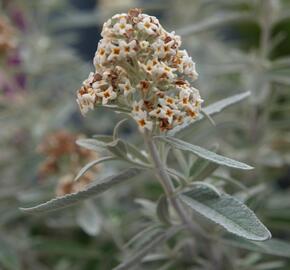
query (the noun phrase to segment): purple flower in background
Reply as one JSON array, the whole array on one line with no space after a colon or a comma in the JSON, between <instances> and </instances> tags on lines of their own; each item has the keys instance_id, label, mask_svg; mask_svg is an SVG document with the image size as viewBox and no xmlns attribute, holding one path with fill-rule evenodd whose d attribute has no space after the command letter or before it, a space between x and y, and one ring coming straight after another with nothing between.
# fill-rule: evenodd
<instances>
[{"instance_id":1,"label":"purple flower in background","mask_svg":"<svg viewBox=\"0 0 290 270\"><path fill-rule=\"evenodd\" d=\"M23 32L25 32L27 29L27 22L24 16L24 12L17 7L13 7L15 8L12 8L11 15L10 14L11 19L16 27Z\"/></svg>"}]
</instances>

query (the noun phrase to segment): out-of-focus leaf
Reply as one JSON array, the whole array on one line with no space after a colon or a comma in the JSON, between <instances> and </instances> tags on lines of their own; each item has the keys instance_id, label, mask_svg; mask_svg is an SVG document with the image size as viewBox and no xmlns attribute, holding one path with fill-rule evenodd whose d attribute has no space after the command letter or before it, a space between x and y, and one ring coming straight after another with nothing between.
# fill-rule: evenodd
<instances>
[{"instance_id":1,"label":"out-of-focus leaf","mask_svg":"<svg viewBox=\"0 0 290 270\"><path fill-rule=\"evenodd\" d=\"M279 58L273 61L272 62L272 68L277 68L290 67L290 57L281 57L283 58Z\"/></svg>"},{"instance_id":2,"label":"out-of-focus leaf","mask_svg":"<svg viewBox=\"0 0 290 270\"><path fill-rule=\"evenodd\" d=\"M139 232L128 241L128 242L123 246L127 248L129 247L133 247L133 249L137 249L141 246L150 241L156 236L164 232L164 229L159 225L161 224L154 224L154 225L147 227Z\"/></svg>"},{"instance_id":3,"label":"out-of-focus leaf","mask_svg":"<svg viewBox=\"0 0 290 270\"><path fill-rule=\"evenodd\" d=\"M137 265L142 259L144 257L157 246L161 245L163 242L170 238L183 228L180 227L174 227L170 228L165 232L157 236L151 241L141 248L134 254L122 263L113 269L114 270L128 270Z\"/></svg>"},{"instance_id":4,"label":"out-of-focus leaf","mask_svg":"<svg viewBox=\"0 0 290 270\"><path fill-rule=\"evenodd\" d=\"M89 235L94 236L100 233L102 223L102 219L99 212L98 212L96 207L93 203L93 202L88 200L84 202L82 206L78 209L77 216L77 221L78 225Z\"/></svg>"},{"instance_id":5,"label":"out-of-focus leaf","mask_svg":"<svg viewBox=\"0 0 290 270\"><path fill-rule=\"evenodd\" d=\"M280 83L278 84L290 85L290 80L289 76L281 75L275 75L274 77L274 75L270 77L269 80L273 82Z\"/></svg>"},{"instance_id":6,"label":"out-of-focus leaf","mask_svg":"<svg viewBox=\"0 0 290 270\"><path fill-rule=\"evenodd\" d=\"M212 115L220 112L224 109L243 100L251 95L251 93L252 92L249 91L229 97L216 102L208 106L203 109L207 114Z\"/></svg>"},{"instance_id":7,"label":"out-of-focus leaf","mask_svg":"<svg viewBox=\"0 0 290 270\"><path fill-rule=\"evenodd\" d=\"M156 209L157 215L161 222L167 225L169 225L171 224L170 220L170 216L169 209L168 201L165 195L162 195L159 199L157 204L157 208Z\"/></svg>"},{"instance_id":8,"label":"out-of-focus leaf","mask_svg":"<svg viewBox=\"0 0 290 270\"><path fill-rule=\"evenodd\" d=\"M247 21L251 20L255 20L254 16L247 12L233 12L231 13L226 13L218 14L211 16L203 21L184 27L183 28L176 31L179 35L184 36L195 34L200 32L207 31L212 28L216 28L223 25L234 22L247 20Z\"/></svg>"},{"instance_id":9,"label":"out-of-focus leaf","mask_svg":"<svg viewBox=\"0 0 290 270\"><path fill-rule=\"evenodd\" d=\"M87 149L93 150L94 151L98 151L102 148L104 148L108 150L112 153L123 158L127 159L127 158L132 160L136 159L141 161L145 163L145 164L149 162L145 155L140 152L134 145L127 142L121 139L119 139L113 140L113 136L105 135L94 135L94 139L81 139L77 141L77 144Z\"/></svg>"},{"instance_id":10,"label":"out-of-focus leaf","mask_svg":"<svg viewBox=\"0 0 290 270\"><path fill-rule=\"evenodd\" d=\"M110 176L102 180L97 182L95 181L84 190L64 196L53 199L47 202L33 207L27 208L20 208L23 212L30 213L39 213L53 211L67 207L89 198L100 194L104 192L112 187L125 181L139 174L141 170L136 168L130 168L112 176Z\"/></svg>"},{"instance_id":11,"label":"out-of-focus leaf","mask_svg":"<svg viewBox=\"0 0 290 270\"><path fill-rule=\"evenodd\" d=\"M10 244L5 241L5 240L1 238L0 241L0 265L1 269L14 270L20 270L20 264L19 257L17 253Z\"/></svg>"},{"instance_id":12,"label":"out-of-focus leaf","mask_svg":"<svg viewBox=\"0 0 290 270\"><path fill-rule=\"evenodd\" d=\"M197 156L215 163L229 167L245 170L249 170L254 168L244 163L222 156L203 148L183 141L173 137L165 136L158 136L154 138L157 138L164 141L181 150L190 152Z\"/></svg>"},{"instance_id":13,"label":"out-of-focus leaf","mask_svg":"<svg viewBox=\"0 0 290 270\"><path fill-rule=\"evenodd\" d=\"M205 217L220 225L230 232L246 239L257 241L263 241L271 238L271 234L268 230L259 220L253 212L245 205L236 199L225 193L220 193L206 185L194 185L190 191L187 191L180 194L180 199L191 208Z\"/></svg>"},{"instance_id":14,"label":"out-of-focus leaf","mask_svg":"<svg viewBox=\"0 0 290 270\"><path fill-rule=\"evenodd\" d=\"M274 270L276 269L281 270L284 265L285 267L286 263L287 262L279 261L272 261L270 262L260 263L255 265L254 268L256 270Z\"/></svg>"},{"instance_id":15,"label":"out-of-focus leaf","mask_svg":"<svg viewBox=\"0 0 290 270\"><path fill-rule=\"evenodd\" d=\"M134 200L136 201L135 202L141 206L142 208L141 210L145 216L147 216L153 219L156 217L156 203L146 199L138 198Z\"/></svg>"},{"instance_id":16,"label":"out-of-focus leaf","mask_svg":"<svg viewBox=\"0 0 290 270\"><path fill-rule=\"evenodd\" d=\"M99 140L93 139L78 139L76 142L78 145L89 150L98 151L100 151L100 149L106 147L106 143L103 142Z\"/></svg>"},{"instance_id":17,"label":"out-of-focus leaf","mask_svg":"<svg viewBox=\"0 0 290 270\"><path fill-rule=\"evenodd\" d=\"M116 124L116 125L113 132L113 139L115 140L119 137L118 134L120 128L122 124L126 122L128 119L126 118L121 120Z\"/></svg>"},{"instance_id":18,"label":"out-of-focus leaf","mask_svg":"<svg viewBox=\"0 0 290 270\"><path fill-rule=\"evenodd\" d=\"M288 242L277 239L274 238L264 242L260 242L248 241L242 238L231 235L230 235L223 238L222 241L227 244L236 247L246 249L252 251L273 255L290 258L290 243Z\"/></svg>"},{"instance_id":19,"label":"out-of-focus leaf","mask_svg":"<svg viewBox=\"0 0 290 270\"><path fill-rule=\"evenodd\" d=\"M223 99L208 106L203 108L203 111L208 115L213 115L220 112L224 109L228 107L241 101L250 96L251 93L252 92L249 91L239 94ZM190 125L204 118L203 114L199 114L198 118L194 120L186 121L181 125L178 126L168 132L168 135L173 136Z\"/></svg>"},{"instance_id":20,"label":"out-of-focus leaf","mask_svg":"<svg viewBox=\"0 0 290 270\"><path fill-rule=\"evenodd\" d=\"M128 270L130 269L141 261L144 256L155 248L155 246L162 244L166 239L166 235L164 234L162 234L156 237L145 246L144 246L138 251L133 255L122 263L113 269L114 270Z\"/></svg>"},{"instance_id":21,"label":"out-of-focus leaf","mask_svg":"<svg viewBox=\"0 0 290 270\"><path fill-rule=\"evenodd\" d=\"M109 157L104 157L97 160L95 160L87 164L80 170L78 174L75 178L75 181L79 180L88 170L94 166L96 166L96 165L107 161L116 160L116 158L112 156L107 156Z\"/></svg>"},{"instance_id":22,"label":"out-of-focus leaf","mask_svg":"<svg viewBox=\"0 0 290 270\"><path fill-rule=\"evenodd\" d=\"M201 158L197 158L197 160L191 166L189 175L190 179L194 181L196 180L201 181L203 180L213 173L219 166L215 163L213 163L205 159Z\"/></svg>"},{"instance_id":23,"label":"out-of-focus leaf","mask_svg":"<svg viewBox=\"0 0 290 270\"><path fill-rule=\"evenodd\" d=\"M120 139L117 139L110 142L104 142L104 138L107 139L107 137L102 137L98 139L97 138L93 139L81 139L77 140L77 144L80 146L90 150L97 151L101 150L99 149L101 148L105 148L115 155L121 157L125 157L127 154L126 144Z\"/></svg>"}]
</instances>

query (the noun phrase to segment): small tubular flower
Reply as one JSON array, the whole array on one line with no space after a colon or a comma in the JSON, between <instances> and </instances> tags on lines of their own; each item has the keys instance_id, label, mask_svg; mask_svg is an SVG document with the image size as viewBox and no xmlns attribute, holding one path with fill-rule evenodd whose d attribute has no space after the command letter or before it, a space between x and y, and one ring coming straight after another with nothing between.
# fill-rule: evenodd
<instances>
[{"instance_id":1,"label":"small tubular flower","mask_svg":"<svg viewBox=\"0 0 290 270\"><path fill-rule=\"evenodd\" d=\"M91 73L77 93L77 99L81 112L85 114L96 105L113 105L131 110L131 116L136 121L141 133L146 130L155 131L159 130L165 132L181 124L187 120L195 119L198 115L203 101L198 90L191 86L191 81L196 80L198 75L195 68L195 64L185 50L180 49L181 43L180 37L173 32L167 32L160 24L157 18L144 14L138 9L132 9L126 14L117 14L103 24L102 38L99 42L94 59L95 72Z\"/></svg>"}]
</instances>

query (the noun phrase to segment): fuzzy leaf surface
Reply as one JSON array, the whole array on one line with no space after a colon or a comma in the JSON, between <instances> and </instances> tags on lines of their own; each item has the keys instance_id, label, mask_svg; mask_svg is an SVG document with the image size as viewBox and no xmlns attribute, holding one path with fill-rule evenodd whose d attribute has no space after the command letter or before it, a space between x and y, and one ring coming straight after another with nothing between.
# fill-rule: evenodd
<instances>
[{"instance_id":1,"label":"fuzzy leaf surface","mask_svg":"<svg viewBox=\"0 0 290 270\"><path fill-rule=\"evenodd\" d=\"M33 207L27 208L20 208L23 212L37 214L35 213L40 213L58 210L75 204L79 202L89 198L100 194L106 191L112 187L116 185L124 182L140 173L141 169L131 168L119 173L105 178L99 181L95 181L84 190L79 192L52 199L52 200L46 202Z\"/></svg>"},{"instance_id":2,"label":"fuzzy leaf surface","mask_svg":"<svg viewBox=\"0 0 290 270\"><path fill-rule=\"evenodd\" d=\"M194 185L194 187L189 191L181 193L180 198L182 202L198 213L225 228L229 232L249 240L258 241L264 241L271 238L271 234L268 230L248 207L233 197L225 193L220 193L206 185Z\"/></svg>"},{"instance_id":3,"label":"fuzzy leaf surface","mask_svg":"<svg viewBox=\"0 0 290 270\"><path fill-rule=\"evenodd\" d=\"M197 156L215 163L229 167L238 169L247 170L253 169L254 168L246 164L215 153L203 148L199 146L188 143L176 138L167 136L157 136L159 137L155 137L168 143L172 146L181 150L189 152Z\"/></svg>"}]
</instances>

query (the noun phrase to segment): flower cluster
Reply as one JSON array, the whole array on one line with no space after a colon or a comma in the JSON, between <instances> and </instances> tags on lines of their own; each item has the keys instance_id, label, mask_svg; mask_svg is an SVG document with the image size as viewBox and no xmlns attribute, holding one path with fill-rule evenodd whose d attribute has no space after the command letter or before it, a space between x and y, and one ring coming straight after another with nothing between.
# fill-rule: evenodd
<instances>
[{"instance_id":1,"label":"flower cluster","mask_svg":"<svg viewBox=\"0 0 290 270\"><path fill-rule=\"evenodd\" d=\"M156 127L163 131L167 131L189 119L196 118L200 110L202 100L197 89L193 88L188 80L194 81L198 76L194 63L185 50L180 49L182 39L173 32L169 33L161 26L157 18L144 14L138 9L132 9L126 14L117 14L103 24L102 38L99 42L94 60L95 72L91 72L77 93L77 99L81 112L85 114L99 104L106 105L116 105L127 109L138 124L141 131L146 129L151 130Z\"/></svg>"},{"instance_id":2,"label":"flower cluster","mask_svg":"<svg viewBox=\"0 0 290 270\"><path fill-rule=\"evenodd\" d=\"M80 137L65 130L60 131L47 135L37 149L39 152L46 157L40 166L39 173L40 178L43 179L51 175L63 175L58 183L56 190L56 195L61 196L70 193L82 190L94 179L94 174L100 170L100 166L95 166L93 172L90 171L86 172L80 180L74 182L74 178L82 166L90 161L99 157L93 152L80 147L74 142Z\"/></svg>"}]
</instances>

